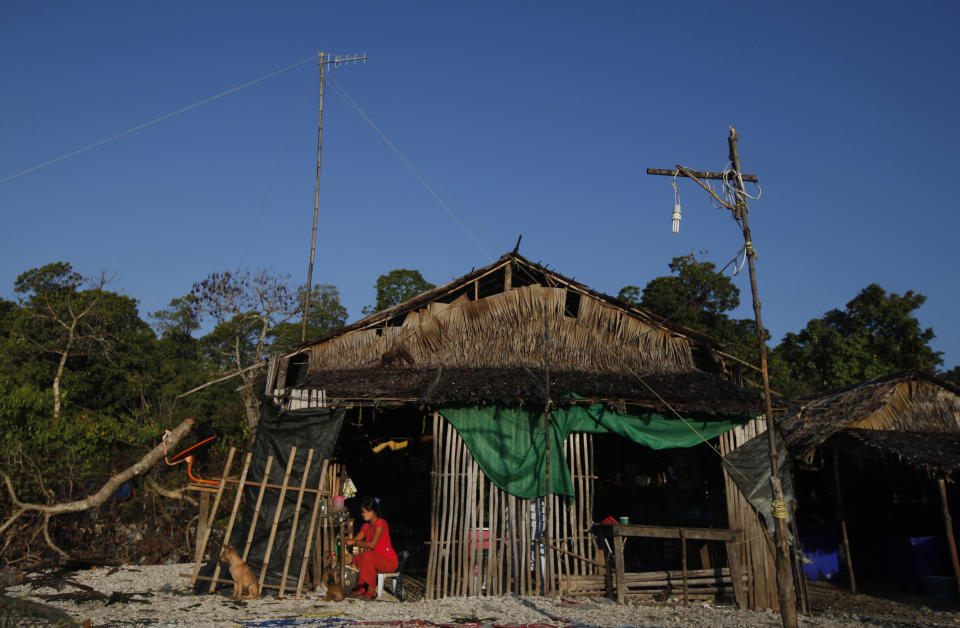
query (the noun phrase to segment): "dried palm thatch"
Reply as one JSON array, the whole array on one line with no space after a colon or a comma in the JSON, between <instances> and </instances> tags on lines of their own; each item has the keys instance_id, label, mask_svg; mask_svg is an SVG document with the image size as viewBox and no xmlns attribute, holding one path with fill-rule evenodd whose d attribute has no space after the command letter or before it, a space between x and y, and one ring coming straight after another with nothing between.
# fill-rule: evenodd
<instances>
[{"instance_id":1,"label":"dried palm thatch","mask_svg":"<svg viewBox=\"0 0 960 628\"><path fill-rule=\"evenodd\" d=\"M519 288L474 301L462 298L450 304L432 303L419 310L409 312L400 326L355 330L310 347L310 369L394 367L497 367L542 366L547 351L554 368L594 372L622 372L630 370L645 373L689 372L695 368L688 340L629 316L622 311L589 298L580 298L577 317L564 315L569 289L534 285Z\"/></svg>"},{"instance_id":2,"label":"dried palm thatch","mask_svg":"<svg viewBox=\"0 0 960 628\"><path fill-rule=\"evenodd\" d=\"M809 397L798 400L801 409L781 419L781 428L788 447L794 456L808 462L812 461L815 450L833 435L846 430L870 431L875 432L960 434L960 389L920 371L912 370L878 378L844 389L816 397ZM885 443L894 442L898 436L881 437Z\"/></svg>"},{"instance_id":3,"label":"dried palm thatch","mask_svg":"<svg viewBox=\"0 0 960 628\"><path fill-rule=\"evenodd\" d=\"M492 265L294 349L309 354L309 370L353 369L403 367L429 368L542 366L547 358L554 368L596 373L674 373L695 371L693 345L718 346L715 340L687 328L671 324L650 313L597 292L511 253Z\"/></svg>"}]
</instances>

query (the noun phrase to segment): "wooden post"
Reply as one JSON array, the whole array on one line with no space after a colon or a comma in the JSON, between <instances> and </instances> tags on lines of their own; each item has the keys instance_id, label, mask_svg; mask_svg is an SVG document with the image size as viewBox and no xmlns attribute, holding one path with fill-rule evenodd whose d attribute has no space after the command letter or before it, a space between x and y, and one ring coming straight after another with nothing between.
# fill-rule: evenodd
<instances>
[{"instance_id":1,"label":"wooden post","mask_svg":"<svg viewBox=\"0 0 960 628\"><path fill-rule=\"evenodd\" d=\"M946 532L947 542L949 547L954 574L958 591L958 595L960 595L960 561L958 561L958 554L957 547L953 531L952 519L950 514L945 483L945 479L939 478L939 488Z\"/></svg>"},{"instance_id":2,"label":"wooden post","mask_svg":"<svg viewBox=\"0 0 960 628\"><path fill-rule=\"evenodd\" d=\"M683 600L685 605L689 602L688 595L688 585L687 562L687 546L685 533L682 527L679 532L680 536L681 549L682 567Z\"/></svg>"},{"instance_id":3,"label":"wooden post","mask_svg":"<svg viewBox=\"0 0 960 628\"><path fill-rule=\"evenodd\" d=\"M291 560L296 537L301 507L314 452L313 448L309 449L306 463L303 469L294 515L282 572L279 592L278 594L280 598L284 597L289 566ZM298 584L298 598L299 596L299 582Z\"/></svg>"},{"instance_id":4,"label":"wooden post","mask_svg":"<svg viewBox=\"0 0 960 628\"><path fill-rule=\"evenodd\" d=\"M726 541L725 546L727 554L727 561L736 603L740 610L745 610L748 608L747 597L747 593L744 586L744 576L741 566L741 561L738 547L741 542L742 533L738 533L738 538L734 541Z\"/></svg>"},{"instance_id":5,"label":"wooden post","mask_svg":"<svg viewBox=\"0 0 960 628\"><path fill-rule=\"evenodd\" d=\"M203 560L204 549L201 545L201 539L206 538L209 533L208 521L210 506L210 493L206 491L201 491L199 498L199 514L196 537L195 548L195 563L201 563Z\"/></svg>"},{"instance_id":6,"label":"wooden post","mask_svg":"<svg viewBox=\"0 0 960 628\"><path fill-rule=\"evenodd\" d=\"M808 583L805 571L801 564L796 564L795 575L797 583L799 587L798 596L801 613L805 614L809 614L809 606ZM799 535L797 525L796 508L793 512L793 517L791 521L791 530L794 538L799 540Z\"/></svg>"},{"instance_id":7,"label":"wooden post","mask_svg":"<svg viewBox=\"0 0 960 628\"><path fill-rule=\"evenodd\" d=\"M249 523L249 530L242 556L242 560L246 561L254 536L265 491L269 480L271 468L274 460L273 456L268 456L263 473L263 475L253 513L252 519Z\"/></svg>"},{"instance_id":8,"label":"wooden post","mask_svg":"<svg viewBox=\"0 0 960 628\"><path fill-rule=\"evenodd\" d=\"M776 582L782 622L785 628L798 628L795 587L793 580L791 551L787 534L786 516L788 511L785 503L782 484L778 474L778 455L774 431L775 425L773 413L764 332L757 283L755 259L757 254L752 244L751 230L749 226L747 197L743 185L744 180L751 180L750 176L742 174L738 151L738 134L731 126L728 140L729 156L733 168L731 173L704 173L693 171L678 165L675 171L648 169L647 173L675 176L684 175L694 180L725 207L731 211L741 227L744 239L744 249L748 264L764 395L764 414L768 427L768 441L771 472L772 512L775 525L775 543L773 549L776 560ZM720 198L701 178L733 179L736 202L732 205Z\"/></svg>"},{"instance_id":9,"label":"wooden post","mask_svg":"<svg viewBox=\"0 0 960 628\"><path fill-rule=\"evenodd\" d=\"M246 479L252 459L252 453L248 453L246 457L243 469L240 477L236 495L226 531L224 537L224 543L229 543L231 534L242 499ZM221 565L219 561L217 561L209 589L209 594L215 591L220 573Z\"/></svg>"},{"instance_id":10,"label":"wooden post","mask_svg":"<svg viewBox=\"0 0 960 628\"><path fill-rule=\"evenodd\" d=\"M835 443L833 446L833 467L835 487L837 502L838 517L840 521L841 527L842 541L844 549L850 581L851 592L856 593L857 589L850 548L848 533L844 515L839 470L839 448Z\"/></svg>"},{"instance_id":11,"label":"wooden post","mask_svg":"<svg viewBox=\"0 0 960 628\"><path fill-rule=\"evenodd\" d=\"M303 582L311 552L313 542L316 529L316 524L320 504L324 498L323 493L323 487L325 482L329 459L324 459L321 469L320 478L318 483L307 535L307 539L301 566L296 595L296 599L301 599ZM322 571L322 549L318 542L316 549L316 554L320 557L320 561L314 560L314 586Z\"/></svg>"},{"instance_id":12,"label":"wooden post","mask_svg":"<svg viewBox=\"0 0 960 628\"><path fill-rule=\"evenodd\" d=\"M210 535L210 530L213 524L223 491L224 491L232 462L236 449L231 447L229 451L223 474L219 482L217 487L213 504L209 514L205 530L202 538L198 538L198 554L202 560ZM195 565L191 580L191 586L195 585L200 568L201 563L199 560Z\"/></svg>"},{"instance_id":13,"label":"wooden post","mask_svg":"<svg viewBox=\"0 0 960 628\"><path fill-rule=\"evenodd\" d=\"M613 536L614 544L615 568L615 573L617 600L618 604L622 604L625 602L627 590L626 591L624 556L623 554L624 546L624 537L616 532L616 526L614 526Z\"/></svg>"},{"instance_id":14,"label":"wooden post","mask_svg":"<svg viewBox=\"0 0 960 628\"><path fill-rule=\"evenodd\" d=\"M512 263L508 263L505 267L504 272L504 292L512 291Z\"/></svg>"},{"instance_id":15,"label":"wooden post","mask_svg":"<svg viewBox=\"0 0 960 628\"><path fill-rule=\"evenodd\" d=\"M791 563L791 551L787 535L786 512L781 515L777 512L778 508L786 509L783 490L778 471L778 455L775 438L775 425L769 380L765 341L755 264L756 252L752 245L752 238L748 220L748 210L742 177L736 176L736 206L733 214L741 222L749 273L759 349L764 397L764 412L767 423L768 442L771 472L771 483L774 511L777 584L781 618L785 628L798 628L798 622L795 591ZM741 171L738 149L738 137L734 128L730 126L730 135L728 140L730 161L737 176Z\"/></svg>"}]
</instances>

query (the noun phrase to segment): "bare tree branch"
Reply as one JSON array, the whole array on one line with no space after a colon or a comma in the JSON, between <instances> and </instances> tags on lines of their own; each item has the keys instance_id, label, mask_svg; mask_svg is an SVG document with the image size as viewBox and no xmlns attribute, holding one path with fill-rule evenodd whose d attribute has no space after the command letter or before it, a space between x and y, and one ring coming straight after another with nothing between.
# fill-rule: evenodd
<instances>
[{"instance_id":1,"label":"bare tree branch","mask_svg":"<svg viewBox=\"0 0 960 628\"><path fill-rule=\"evenodd\" d=\"M145 480L148 489L163 497L166 497L172 499L182 500L194 505L198 504L197 500L193 499L184 492L187 489L178 489L172 490L161 487L155 478L151 476L147 476Z\"/></svg>"},{"instance_id":2,"label":"bare tree branch","mask_svg":"<svg viewBox=\"0 0 960 628\"><path fill-rule=\"evenodd\" d=\"M10 477L5 473L0 471L12 503L17 510L0 526L0 534L4 533L19 517L27 512L33 511L43 514L43 533L48 545L63 556L68 555L53 543L47 528L49 519L53 516L84 511L104 503L114 494L119 487L132 478L149 470L162 458L166 450L162 442L135 463L123 471L110 477L100 490L90 496L79 500L48 505L21 502L17 496ZM195 421L191 418L183 421L166 437L166 447L175 446L192 428Z\"/></svg>"}]
</instances>

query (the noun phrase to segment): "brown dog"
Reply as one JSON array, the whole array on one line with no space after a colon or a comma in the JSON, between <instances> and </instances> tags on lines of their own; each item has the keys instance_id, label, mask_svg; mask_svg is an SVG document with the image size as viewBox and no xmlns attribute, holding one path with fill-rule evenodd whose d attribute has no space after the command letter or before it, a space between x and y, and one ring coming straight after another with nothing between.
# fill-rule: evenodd
<instances>
[{"instance_id":1,"label":"brown dog","mask_svg":"<svg viewBox=\"0 0 960 628\"><path fill-rule=\"evenodd\" d=\"M336 583L334 579L334 571L329 568L323 570L320 580L320 582L316 588L317 593L324 596L321 601L330 601L339 602L345 600L345 595L342 586Z\"/></svg>"},{"instance_id":2,"label":"brown dog","mask_svg":"<svg viewBox=\"0 0 960 628\"><path fill-rule=\"evenodd\" d=\"M259 583L252 570L241 558L236 549L231 544L225 544L222 549L220 556L220 560L229 563L229 571L234 583L233 599L238 601L245 599L251 599L259 597L260 592Z\"/></svg>"}]
</instances>

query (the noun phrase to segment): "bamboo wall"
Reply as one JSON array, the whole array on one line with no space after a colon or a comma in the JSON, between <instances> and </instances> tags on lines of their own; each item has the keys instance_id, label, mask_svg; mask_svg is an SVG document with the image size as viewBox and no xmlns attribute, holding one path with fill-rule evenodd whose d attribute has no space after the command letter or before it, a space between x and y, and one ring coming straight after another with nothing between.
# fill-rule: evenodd
<instances>
[{"instance_id":1,"label":"bamboo wall","mask_svg":"<svg viewBox=\"0 0 960 628\"><path fill-rule=\"evenodd\" d=\"M576 493L576 500L553 496L541 500L522 499L509 495L491 483L482 472L460 436L450 423L438 413L433 413L433 432L434 436L430 548L425 595L428 600L451 596L548 595L557 593L562 583L572 577L600 574L601 555L590 529L595 482L593 440L590 434L572 434L564 445Z\"/></svg>"},{"instance_id":2,"label":"bamboo wall","mask_svg":"<svg viewBox=\"0 0 960 628\"><path fill-rule=\"evenodd\" d=\"M779 609L779 605L776 582L776 568L773 544L765 527L754 509L724 468L724 479L729 528L742 530L742 541L739 546L739 557L742 573L748 577L747 604L749 609ZM759 417L720 436L720 453L725 455L756 436L766 431L766 420Z\"/></svg>"}]
</instances>

